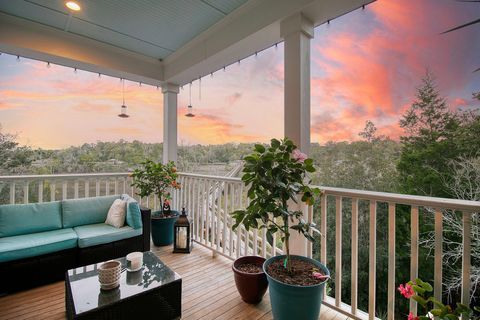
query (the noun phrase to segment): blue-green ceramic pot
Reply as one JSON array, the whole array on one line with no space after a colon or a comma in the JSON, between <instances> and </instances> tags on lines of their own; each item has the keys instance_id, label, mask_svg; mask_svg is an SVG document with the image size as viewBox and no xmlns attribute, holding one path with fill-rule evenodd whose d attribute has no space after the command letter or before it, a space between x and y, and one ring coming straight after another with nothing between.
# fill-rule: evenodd
<instances>
[{"instance_id":1,"label":"blue-green ceramic pot","mask_svg":"<svg viewBox=\"0 0 480 320\"><path fill-rule=\"evenodd\" d=\"M154 212L151 218L151 229L152 239L155 246L163 246L172 245L174 238L174 224L178 217L179 212L173 210L171 211L174 216L170 217L160 217L160 211Z\"/></svg>"},{"instance_id":2,"label":"blue-green ceramic pot","mask_svg":"<svg viewBox=\"0 0 480 320\"><path fill-rule=\"evenodd\" d=\"M319 316L326 281L316 285L308 286L289 285L281 282L269 276L267 272L267 267L276 260L285 259L285 255L273 257L265 261L263 268L269 284L269 291L273 317L274 320L289 320L293 319L300 320L317 320ZM306 260L312 263L326 275L330 275L329 271L324 265L317 261L306 257L301 256L291 255L292 258Z\"/></svg>"}]
</instances>

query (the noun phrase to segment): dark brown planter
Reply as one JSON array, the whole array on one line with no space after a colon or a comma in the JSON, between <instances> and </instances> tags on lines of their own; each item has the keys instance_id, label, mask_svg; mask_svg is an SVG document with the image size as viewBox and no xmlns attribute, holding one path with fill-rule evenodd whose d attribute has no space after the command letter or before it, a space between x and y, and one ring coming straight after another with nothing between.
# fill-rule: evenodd
<instances>
[{"instance_id":1,"label":"dark brown planter","mask_svg":"<svg viewBox=\"0 0 480 320\"><path fill-rule=\"evenodd\" d=\"M242 298L246 303L255 304L259 303L262 299L266 291L268 286L268 282L265 274L263 271L258 273L246 273L239 270L237 268L239 265L249 263L257 264L263 270L262 266L265 261L265 258L257 256L245 256L239 258L235 260L232 266L236 286Z\"/></svg>"}]
</instances>

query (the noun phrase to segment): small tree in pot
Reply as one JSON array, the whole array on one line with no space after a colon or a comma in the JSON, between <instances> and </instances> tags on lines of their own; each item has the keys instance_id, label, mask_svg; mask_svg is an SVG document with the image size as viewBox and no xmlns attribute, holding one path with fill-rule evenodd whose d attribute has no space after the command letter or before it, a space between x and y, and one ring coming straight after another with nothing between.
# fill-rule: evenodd
<instances>
[{"instance_id":1,"label":"small tree in pot","mask_svg":"<svg viewBox=\"0 0 480 320\"><path fill-rule=\"evenodd\" d=\"M150 160L142 162L143 168L135 169L131 175L133 179L132 186L136 187L140 191L136 194L142 197L148 197L156 194L160 202L160 210L156 212L152 215L152 238L155 245L159 246L172 244L173 240L173 225L179 213L178 211L165 210L166 206L171 198L170 189L180 189L180 184L176 181L178 176L174 161L171 161L166 164L154 162Z\"/></svg>"},{"instance_id":2,"label":"small tree in pot","mask_svg":"<svg viewBox=\"0 0 480 320\"><path fill-rule=\"evenodd\" d=\"M314 224L304 221L302 211L289 209L290 200L296 203L303 202L313 206L314 197L320 195L320 190L309 186L306 180L307 173L315 171L312 160L298 150L291 140L286 138L281 141L272 138L270 145L266 148L262 145L257 144L253 153L244 158L245 162L242 179L248 188L249 206L244 210L237 210L232 214L236 222L234 228L243 224L247 230L251 228L265 228L270 242L273 238L273 234L279 232L286 251L286 256L272 257L265 262L264 267L269 282L272 310L275 319L314 319L318 317L324 283L329 276L328 269L315 260L290 254L290 238L292 230L297 231L310 241L315 241L311 232L319 233ZM290 296L282 296L281 292L287 293L289 289L302 291L294 293ZM292 298L296 296L301 298L293 303Z\"/></svg>"}]
</instances>

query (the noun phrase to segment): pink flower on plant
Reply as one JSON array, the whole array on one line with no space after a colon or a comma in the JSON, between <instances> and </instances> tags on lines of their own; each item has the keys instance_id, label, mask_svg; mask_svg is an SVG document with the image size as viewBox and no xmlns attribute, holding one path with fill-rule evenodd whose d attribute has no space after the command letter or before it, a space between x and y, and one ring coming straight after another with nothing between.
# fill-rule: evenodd
<instances>
[{"instance_id":1,"label":"pink flower on plant","mask_svg":"<svg viewBox=\"0 0 480 320\"><path fill-rule=\"evenodd\" d=\"M299 149L294 149L292 153L292 157L298 162L300 162L302 163L308 158L306 154L301 152Z\"/></svg>"},{"instance_id":2,"label":"pink flower on plant","mask_svg":"<svg viewBox=\"0 0 480 320\"><path fill-rule=\"evenodd\" d=\"M402 284L400 284L399 288L398 286L398 290L405 298L409 299L414 295L414 291L412 287L409 284L405 284L405 286Z\"/></svg>"},{"instance_id":3,"label":"pink flower on plant","mask_svg":"<svg viewBox=\"0 0 480 320\"><path fill-rule=\"evenodd\" d=\"M408 320L419 320L419 317L413 315L411 311L408 316Z\"/></svg>"},{"instance_id":4,"label":"pink flower on plant","mask_svg":"<svg viewBox=\"0 0 480 320\"><path fill-rule=\"evenodd\" d=\"M312 275L314 278L321 280L325 280L328 279L328 276L323 274L319 272L313 272Z\"/></svg>"}]
</instances>

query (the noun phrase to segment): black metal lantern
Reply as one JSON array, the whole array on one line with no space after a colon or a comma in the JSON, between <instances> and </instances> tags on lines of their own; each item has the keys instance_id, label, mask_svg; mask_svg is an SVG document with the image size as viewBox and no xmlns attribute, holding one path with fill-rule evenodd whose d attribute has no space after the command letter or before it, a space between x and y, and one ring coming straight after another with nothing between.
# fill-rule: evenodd
<instances>
[{"instance_id":1,"label":"black metal lantern","mask_svg":"<svg viewBox=\"0 0 480 320\"><path fill-rule=\"evenodd\" d=\"M192 222L188 219L187 214L184 207L182 208L182 212L176 221L174 225L174 248L173 253L190 253L192 249L193 245L193 240L191 236Z\"/></svg>"}]
</instances>

